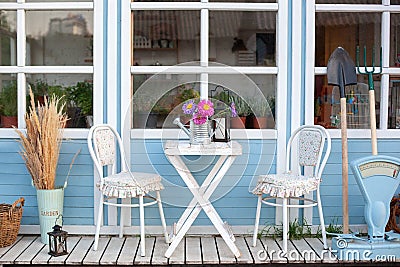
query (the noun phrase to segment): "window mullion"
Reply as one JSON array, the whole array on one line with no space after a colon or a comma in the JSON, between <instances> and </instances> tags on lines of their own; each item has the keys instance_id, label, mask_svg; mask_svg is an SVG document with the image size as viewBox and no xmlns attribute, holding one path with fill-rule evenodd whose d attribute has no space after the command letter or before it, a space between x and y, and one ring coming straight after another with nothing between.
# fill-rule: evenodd
<instances>
[{"instance_id":1,"label":"window mullion","mask_svg":"<svg viewBox=\"0 0 400 267\"><path fill-rule=\"evenodd\" d=\"M201 24L200 29L201 27L200 42L200 63L201 67L208 67L209 45L209 10L207 9L202 9L201 12ZM203 100L208 98L208 74L206 73L201 73L200 78L200 96Z\"/></svg>"}]
</instances>

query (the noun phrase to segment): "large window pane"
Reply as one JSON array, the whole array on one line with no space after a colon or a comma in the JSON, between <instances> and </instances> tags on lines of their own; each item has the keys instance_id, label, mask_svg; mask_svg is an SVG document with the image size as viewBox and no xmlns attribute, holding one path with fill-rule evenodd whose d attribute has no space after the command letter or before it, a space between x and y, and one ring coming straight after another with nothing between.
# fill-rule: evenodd
<instances>
[{"instance_id":1,"label":"large window pane","mask_svg":"<svg viewBox=\"0 0 400 267\"><path fill-rule=\"evenodd\" d=\"M16 11L0 11L0 66L15 66L16 64Z\"/></svg>"},{"instance_id":2,"label":"large window pane","mask_svg":"<svg viewBox=\"0 0 400 267\"><path fill-rule=\"evenodd\" d=\"M44 65L48 66L61 65L92 65L93 47L93 11L26 11L26 25L28 48L26 63L28 65Z\"/></svg>"},{"instance_id":3,"label":"large window pane","mask_svg":"<svg viewBox=\"0 0 400 267\"><path fill-rule=\"evenodd\" d=\"M390 16L391 21L390 34L391 32L390 43L390 58L389 65L393 67L393 66L400 67L400 14L395 13Z\"/></svg>"},{"instance_id":4,"label":"large window pane","mask_svg":"<svg viewBox=\"0 0 400 267\"><path fill-rule=\"evenodd\" d=\"M363 53L363 47L367 46L367 66L371 65L372 48L374 47L378 50L381 46L381 13L316 13L316 66L326 66L331 53L338 47L342 47L348 52L352 59L356 62L356 47L361 46L361 53ZM360 64L364 66L363 58L363 54L360 54ZM379 64L379 53L376 53L375 62Z\"/></svg>"},{"instance_id":5,"label":"large window pane","mask_svg":"<svg viewBox=\"0 0 400 267\"><path fill-rule=\"evenodd\" d=\"M315 77L315 91L314 114L314 123L325 127L326 128L341 128L341 115L340 92L338 86L327 85L327 76L319 75ZM346 114L347 128L352 129L366 129L370 128L369 97L369 91L367 75L358 75L358 81L357 85L350 85L345 87L346 101ZM380 103L380 75L374 77L375 100L376 118L377 126L379 129Z\"/></svg>"},{"instance_id":6,"label":"large window pane","mask_svg":"<svg viewBox=\"0 0 400 267\"><path fill-rule=\"evenodd\" d=\"M18 113L17 102L17 89L16 74L0 74L0 124L1 128L10 128L14 126L18 127L17 118Z\"/></svg>"},{"instance_id":7,"label":"large window pane","mask_svg":"<svg viewBox=\"0 0 400 267\"><path fill-rule=\"evenodd\" d=\"M84 128L92 126L93 110L93 88L92 75L84 74L34 74L27 77L28 86L34 92L35 100L40 102L43 101L44 96L50 96L54 95L62 97L62 103L65 104L65 111L68 115L69 119L67 123L67 127L72 128Z\"/></svg>"},{"instance_id":8,"label":"large window pane","mask_svg":"<svg viewBox=\"0 0 400 267\"><path fill-rule=\"evenodd\" d=\"M200 57L200 11L133 11L134 27L133 45L134 65L174 65L180 63L194 61L199 61Z\"/></svg>"},{"instance_id":9,"label":"large window pane","mask_svg":"<svg viewBox=\"0 0 400 267\"><path fill-rule=\"evenodd\" d=\"M392 76L390 77L389 98L389 105L388 124L388 128L391 129L400 129L400 76Z\"/></svg>"},{"instance_id":10,"label":"large window pane","mask_svg":"<svg viewBox=\"0 0 400 267\"><path fill-rule=\"evenodd\" d=\"M210 60L226 64L232 66L276 66L276 12L246 12L214 11L210 13L210 29L209 33L210 37L209 54Z\"/></svg>"}]
</instances>

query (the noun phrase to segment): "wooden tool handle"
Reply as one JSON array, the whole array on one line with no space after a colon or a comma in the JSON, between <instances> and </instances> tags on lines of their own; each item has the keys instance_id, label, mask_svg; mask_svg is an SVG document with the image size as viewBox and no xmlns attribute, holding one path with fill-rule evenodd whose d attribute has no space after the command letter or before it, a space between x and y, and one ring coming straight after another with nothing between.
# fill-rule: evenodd
<instances>
[{"instance_id":1,"label":"wooden tool handle","mask_svg":"<svg viewBox=\"0 0 400 267\"><path fill-rule=\"evenodd\" d=\"M376 120L375 105L375 91L373 90L369 90L369 97L370 117L370 121L371 135L372 155L376 155L378 154L377 145L376 124Z\"/></svg>"}]
</instances>

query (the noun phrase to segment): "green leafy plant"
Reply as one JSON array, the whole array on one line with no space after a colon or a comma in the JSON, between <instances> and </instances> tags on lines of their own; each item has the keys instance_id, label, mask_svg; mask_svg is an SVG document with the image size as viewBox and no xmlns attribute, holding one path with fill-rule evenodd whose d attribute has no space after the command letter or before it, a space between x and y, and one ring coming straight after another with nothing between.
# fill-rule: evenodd
<instances>
[{"instance_id":1,"label":"green leafy plant","mask_svg":"<svg viewBox=\"0 0 400 267\"><path fill-rule=\"evenodd\" d=\"M289 233L289 239L300 239L306 237L315 237L319 235L320 235L320 229L317 230L316 234L313 234L310 226L304 218L301 224L297 219L293 220L295 221L289 222L288 235ZM283 229L282 224L280 225L268 225L259 231L258 236L259 238L265 236L271 236L274 238L281 238L283 234ZM273 230L272 233L271 232L270 234L271 230Z\"/></svg>"},{"instance_id":2,"label":"green leafy plant","mask_svg":"<svg viewBox=\"0 0 400 267\"><path fill-rule=\"evenodd\" d=\"M253 112L255 116L260 117L267 117L269 113L269 107L267 103L268 102L264 100L266 99L260 98L254 98L251 105L252 112Z\"/></svg>"},{"instance_id":3,"label":"green leafy plant","mask_svg":"<svg viewBox=\"0 0 400 267\"><path fill-rule=\"evenodd\" d=\"M18 111L17 98L17 85L16 81L11 81L11 82L3 87L1 92L0 93L0 111L2 115L7 116L17 116Z\"/></svg>"},{"instance_id":4,"label":"green leafy plant","mask_svg":"<svg viewBox=\"0 0 400 267\"><path fill-rule=\"evenodd\" d=\"M246 100L241 97L237 95L233 96L231 96L232 100L235 104L235 106L237 113L239 117L244 117L249 115L250 113L250 108L246 101Z\"/></svg>"},{"instance_id":5,"label":"green leafy plant","mask_svg":"<svg viewBox=\"0 0 400 267\"><path fill-rule=\"evenodd\" d=\"M36 80L35 83L31 84L31 87L33 92L35 96L44 96L48 94L48 90L49 86L47 82L43 80L39 79L40 80Z\"/></svg>"},{"instance_id":6,"label":"green leafy plant","mask_svg":"<svg viewBox=\"0 0 400 267\"><path fill-rule=\"evenodd\" d=\"M93 113L93 84L89 82L83 81L85 82L78 82L75 86L71 86L66 88L66 92L68 93L68 100L74 104L75 106L80 108L81 110L82 115L92 115Z\"/></svg>"},{"instance_id":7,"label":"green leafy plant","mask_svg":"<svg viewBox=\"0 0 400 267\"><path fill-rule=\"evenodd\" d=\"M199 98L200 96L199 92L192 88L185 88L178 96L178 100L179 98L180 103L182 103L190 99Z\"/></svg>"},{"instance_id":8,"label":"green leafy plant","mask_svg":"<svg viewBox=\"0 0 400 267\"><path fill-rule=\"evenodd\" d=\"M338 218L336 217L328 224L330 225L326 226L326 232L331 233L341 233L339 234L343 233L343 226L338 224Z\"/></svg>"}]
</instances>

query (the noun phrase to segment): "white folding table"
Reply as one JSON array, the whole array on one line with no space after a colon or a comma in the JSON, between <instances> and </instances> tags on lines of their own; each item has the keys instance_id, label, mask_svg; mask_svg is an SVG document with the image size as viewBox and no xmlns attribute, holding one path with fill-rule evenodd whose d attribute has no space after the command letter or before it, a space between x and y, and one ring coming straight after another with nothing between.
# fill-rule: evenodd
<instances>
[{"instance_id":1,"label":"white folding table","mask_svg":"<svg viewBox=\"0 0 400 267\"><path fill-rule=\"evenodd\" d=\"M234 161L237 156L242 154L242 150L241 146L238 142L234 141L226 143L213 143L206 145L192 145L187 141L167 141L164 148L165 153L170 162L175 168L193 195L194 197L174 227L174 235L171 243L164 256L169 258L172 254L199 214L202 208L230 249L236 257L240 257L240 252L235 244L235 240L228 224L224 223L213 206L209 199ZM204 156L219 156L219 158L205 179L201 186L197 182L191 172L180 156L191 156L189 155Z\"/></svg>"}]
</instances>

